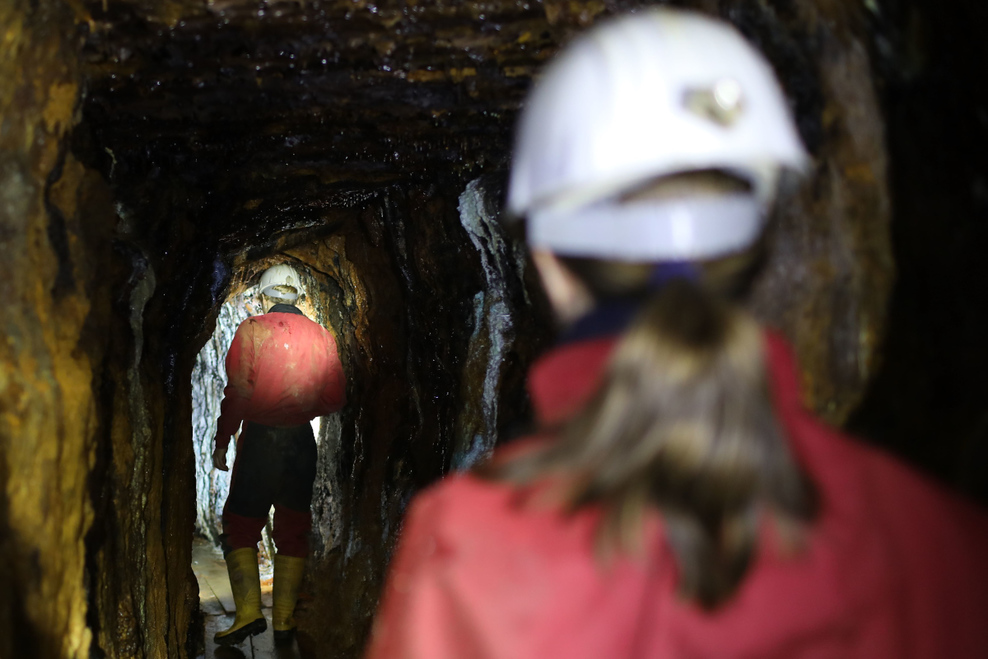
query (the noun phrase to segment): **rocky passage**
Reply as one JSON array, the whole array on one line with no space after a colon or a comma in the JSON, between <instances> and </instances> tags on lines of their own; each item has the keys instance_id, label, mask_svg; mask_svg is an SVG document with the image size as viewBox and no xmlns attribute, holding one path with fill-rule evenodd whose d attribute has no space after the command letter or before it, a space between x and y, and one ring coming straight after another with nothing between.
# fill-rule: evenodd
<instances>
[{"instance_id":1,"label":"rocky passage","mask_svg":"<svg viewBox=\"0 0 988 659\"><path fill-rule=\"evenodd\" d=\"M303 272L309 314L336 333L350 384L348 408L321 423L310 602L300 620L300 650L312 657L359 657L404 506L412 494L452 469L467 467L527 422L524 370L552 334L546 307L520 247L498 224L515 114L533 76L569 35L608 15L644 4L622 0L466 0L11 0L0 4L0 264L6 309L0 355L0 538L0 657L194 657L202 650L203 626L190 552L195 529L211 537L223 483L208 468L207 446L218 400L217 367L255 276L269 265L287 261ZM981 80L987 10L972 0L945 9L925 0L870 0L861 4L816 0L686 0L673 3L726 17L763 48L782 80L815 163L808 181L794 186L777 213L773 257L758 285L752 308L791 338L802 360L807 403L832 423L847 424L943 478L984 496L987 443L983 292L988 201L988 106Z\"/></svg>"}]
</instances>

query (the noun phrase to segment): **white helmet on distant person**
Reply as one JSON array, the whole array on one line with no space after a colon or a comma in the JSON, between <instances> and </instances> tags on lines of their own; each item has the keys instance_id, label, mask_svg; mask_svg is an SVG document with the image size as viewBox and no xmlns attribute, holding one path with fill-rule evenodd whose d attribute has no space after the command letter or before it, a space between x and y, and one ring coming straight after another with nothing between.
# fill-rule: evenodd
<instances>
[{"instance_id":1,"label":"white helmet on distant person","mask_svg":"<svg viewBox=\"0 0 988 659\"><path fill-rule=\"evenodd\" d=\"M527 216L529 246L567 255L634 261L660 261L710 258L743 249L757 240L775 196L780 169L805 170L809 159L801 143L784 96L768 63L734 28L718 20L695 13L659 7L609 21L573 42L548 68L525 103L518 127L507 200L510 216ZM752 192L681 200L621 202L620 196L660 177L703 170L720 170L750 183Z\"/></svg>"},{"instance_id":2,"label":"white helmet on distant person","mask_svg":"<svg viewBox=\"0 0 988 659\"><path fill-rule=\"evenodd\" d=\"M283 264L271 267L262 274L258 288L260 293L271 298L289 302L293 302L297 300L302 291L298 276L292 267ZM294 292L280 290L276 287L290 287Z\"/></svg>"}]
</instances>

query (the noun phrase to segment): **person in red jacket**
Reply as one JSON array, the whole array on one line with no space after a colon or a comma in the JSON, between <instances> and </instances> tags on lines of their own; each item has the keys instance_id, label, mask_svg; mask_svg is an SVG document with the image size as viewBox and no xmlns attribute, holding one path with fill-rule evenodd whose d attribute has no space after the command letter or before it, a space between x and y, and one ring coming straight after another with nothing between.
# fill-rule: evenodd
<instances>
[{"instance_id":1,"label":"person in red jacket","mask_svg":"<svg viewBox=\"0 0 988 659\"><path fill-rule=\"evenodd\" d=\"M414 498L406 517L370 639L369 659L478 659L756 657L873 659L988 656L988 518L979 510L883 454L821 424L801 406L796 365L782 337L760 327L739 305L766 248L762 231L782 169L803 170L809 163L770 67L735 30L709 17L657 8L607 23L570 45L539 80L521 115L509 187L508 211L526 218L526 234L537 270L564 329L558 345L534 364L527 381L539 424L535 435L499 450L490 463L470 473L453 475Z\"/></svg>"},{"instance_id":2,"label":"person in red jacket","mask_svg":"<svg viewBox=\"0 0 988 659\"><path fill-rule=\"evenodd\" d=\"M345 378L333 335L320 325L306 318L294 304L301 290L297 275L288 265L272 266L262 275L259 287L264 315L248 318L239 326L226 357L227 384L217 425L213 460L215 468L227 471L227 450L230 439L241 426L229 495L224 507L222 541L237 612L231 628L215 633L216 643L229 646L266 630L267 624L261 610L257 546L272 505L275 511L273 535L278 552L274 558L273 623L276 645L291 643L296 626L293 616L308 549L308 536L311 526L311 498L316 471L317 451L310 420L340 410L345 402Z\"/></svg>"}]
</instances>

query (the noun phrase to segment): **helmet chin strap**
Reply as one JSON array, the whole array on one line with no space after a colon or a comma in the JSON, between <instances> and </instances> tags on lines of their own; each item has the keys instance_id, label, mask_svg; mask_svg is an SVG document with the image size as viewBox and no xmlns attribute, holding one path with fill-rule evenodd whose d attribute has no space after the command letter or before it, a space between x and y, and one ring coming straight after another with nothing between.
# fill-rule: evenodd
<instances>
[{"instance_id":1,"label":"helmet chin strap","mask_svg":"<svg viewBox=\"0 0 988 659\"><path fill-rule=\"evenodd\" d=\"M764 224L762 206L753 194L731 194L714 197L701 197L671 200L645 200L630 202L605 201L575 210L560 211L551 209L535 210L529 214L528 241L531 247L565 255L639 262L682 261L712 258L744 249L758 239Z\"/></svg>"},{"instance_id":2,"label":"helmet chin strap","mask_svg":"<svg viewBox=\"0 0 988 659\"><path fill-rule=\"evenodd\" d=\"M657 290L662 288L671 282L678 279L696 282L700 279L700 271L697 265L688 261L669 261L660 263L654 267L648 283L651 289Z\"/></svg>"}]
</instances>

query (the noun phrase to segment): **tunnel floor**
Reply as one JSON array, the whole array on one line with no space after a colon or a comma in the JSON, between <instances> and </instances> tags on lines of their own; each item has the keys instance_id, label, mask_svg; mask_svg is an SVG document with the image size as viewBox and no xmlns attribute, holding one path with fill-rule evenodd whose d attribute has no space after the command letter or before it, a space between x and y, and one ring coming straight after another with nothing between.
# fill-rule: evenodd
<instances>
[{"instance_id":1,"label":"tunnel floor","mask_svg":"<svg viewBox=\"0 0 988 659\"><path fill-rule=\"evenodd\" d=\"M196 659L301 659L296 642L291 647L279 648L274 646L271 622L272 592L272 574L270 565L261 564L262 610L269 623L266 632L246 640L235 646L217 646L212 640L215 633L230 626L234 618L235 609L225 562L221 553L206 540L198 538L194 540L192 566L199 585L200 603L205 619L205 652ZM305 605L305 593L303 593L298 604L299 609Z\"/></svg>"}]
</instances>

